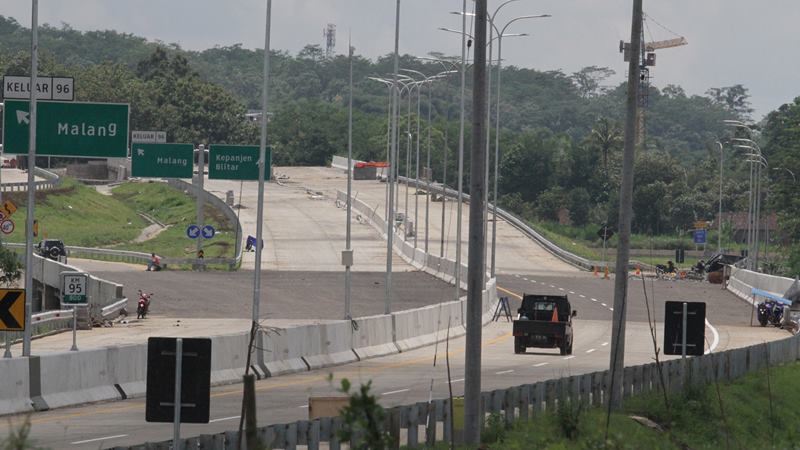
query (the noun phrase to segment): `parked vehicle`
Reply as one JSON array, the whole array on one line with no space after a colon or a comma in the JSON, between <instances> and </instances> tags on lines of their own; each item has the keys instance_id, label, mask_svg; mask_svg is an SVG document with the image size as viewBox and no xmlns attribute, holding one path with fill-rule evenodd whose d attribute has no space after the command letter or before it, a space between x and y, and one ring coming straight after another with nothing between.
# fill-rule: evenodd
<instances>
[{"instance_id":1,"label":"parked vehicle","mask_svg":"<svg viewBox=\"0 0 800 450\"><path fill-rule=\"evenodd\" d=\"M138 290L139 299L137 305L137 319L144 319L149 311L149 307L151 299L153 293L146 294L142 290Z\"/></svg>"},{"instance_id":2,"label":"parked vehicle","mask_svg":"<svg viewBox=\"0 0 800 450\"><path fill-rule=\"evenodd\" d=\"M65 264L66 262L67 253L63 241L55 239L45 239L36 244L36 250L39 255L54 260L59 261L62 256Z\"/></svg>"},{"instance_id":3,"label":"parked vehicle","mask_svg":"<svg viewBox=\"0 0 800 450\"><path fill-rule=\"evenodd\" d=\"M757 305L757 317L760 324L763 327L769 324L780 328L783 317L783 305L771 299L766 299L765 301L761 302Z\"/></svg>"},{"instance_id":4,"label":"parked vehicle","mask_svg":"<svg viewBox=\"0 0 800 450\"><path fill-rule=\"evenodd\" d=\"M525 353L528 347L549 348L559 348L562 355L572 354L573 341L572 318L577 315L577 311L572 310L567 296L547 295L523 295L522 303L518 311L518 319L513 321L514 350L516 354Z\"/></svg>"}]
</instances>

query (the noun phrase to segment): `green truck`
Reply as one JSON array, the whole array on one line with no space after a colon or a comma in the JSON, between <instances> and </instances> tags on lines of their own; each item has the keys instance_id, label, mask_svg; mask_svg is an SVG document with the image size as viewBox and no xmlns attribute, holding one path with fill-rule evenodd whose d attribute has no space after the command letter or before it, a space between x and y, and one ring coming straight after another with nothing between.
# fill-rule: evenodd
<instances>
[{"instance_id":1,"label":"green truck","mask_svg":"<svg viewBox=\"0 0 800 450\"><path fill-rule=\"evenodd\" d=\"M525 353L528 347L549 348L559 348L561 355L572 355L573 341L572 319L577 315L577 311L573 310L566 295L534 295L524 294L517 320L513 320L514 350L516 354Z\"/></svg>"}]
</instances>

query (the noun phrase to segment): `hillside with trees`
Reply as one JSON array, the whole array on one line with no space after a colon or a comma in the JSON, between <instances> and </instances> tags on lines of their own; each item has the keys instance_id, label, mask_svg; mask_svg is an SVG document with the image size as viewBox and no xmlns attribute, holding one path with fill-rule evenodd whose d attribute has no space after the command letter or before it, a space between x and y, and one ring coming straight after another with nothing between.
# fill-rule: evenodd
<instances>
[{"instance_id":1,"label":"hillside with trees","mask_svg":"<svg viewBox=\"0 0 800 450\"><path fill-rule=\"evenodd\" d=\"M579 226L616 222L622 147L625 85L607 86L610 68L590 66L572 74L511 66L503 67L500 189L501 203L529 220L554 221L566 210L570 223ZM237 45L194 51L116 31L77 31L66 25L59 27L44 25L40 30L40 71L44 75L75 77L76 100L131 103L131 128L165 130L171 142L252 144L258 142L258 125L245 119L247 109L259 109L262 79L262 52ZM696 219L715 220L719 197L719 150L715 142L730 133L723 119L751 120L747 89L741 85L710 87L705 95L689 95L678 85L650 86L644 147L637 156L633 231L646 234L676 233L689 228ZM346 135L349 61L345 55L326 58L320 46L309 45L295 55L279 50L271 52L270 137L275 165L323 165L346 150ZM391 54L372 60L356 55L354 59L354 153L359 159L380 160L386 159L388 87L367 77L384 76L393 70ZM435 180L454 185L458 136L459 76L452 74L421 90L422 155L430 151ZM0 74L25 75L29 70L29 31L11 18L0 16ZM783 129L787 120L795 120L800 108L796 103L770 114L765 130L766 145L785 166L798 168L796 157L790 151L800 138ZM724 211L747 211L749 169L742 158L725 159ZM403 55L399 66L432 75L450 69L455 58L433 53L445 62L426 61ZM401 148L405 150L406 129L416 143L417 91L409 105L404 97L401 107ZM775 186L770 193L775 210L797 201L797 190ZM778 212L789 236L800 236L796 211ZM442 179L445 151L447 155L447 180ZM467 149L472 133L465 132ZM429 98L431 125L427 125ZM800 255L792 261L800 268ZM467 114L471 106L467 93Z\"/></svg>"}]
</instances>

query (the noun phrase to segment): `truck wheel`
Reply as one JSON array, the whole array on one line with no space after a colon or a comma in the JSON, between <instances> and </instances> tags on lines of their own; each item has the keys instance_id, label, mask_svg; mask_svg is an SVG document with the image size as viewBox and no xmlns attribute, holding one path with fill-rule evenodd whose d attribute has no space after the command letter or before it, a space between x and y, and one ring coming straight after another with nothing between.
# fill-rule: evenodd
<instances>
[{"instance_id":1,"label":"truck wheel","mask_svg":"<svg viewBox=\"0 0 800 450\"><path fill-rule=\"evenodd\" d=\"M568 350L567 345L564 341L559 348L560 350L560 354L562 355L566 355Z\"/></svg>"},{"instance_id":2,"label":"truck wheel","mask_svg":"<svg viewBox=\"0 0 800 450\"><path fill-rule=\"evenodd\" d=\"M573 343L571 340L567 349L567 355L571 355L573 352Z\"/></svg>"},{"instance_id":3,"label":"truck wheel","mask_svg":"<svg viewBox=\"0 0 800 450\"><path fill-rule=\"evenodd\" d=\"M526 347L522 344L522 340L519 338L515 338L514 344L514 348L515 354L522 354L526 352Z\"/></svg>"}]
</instances>

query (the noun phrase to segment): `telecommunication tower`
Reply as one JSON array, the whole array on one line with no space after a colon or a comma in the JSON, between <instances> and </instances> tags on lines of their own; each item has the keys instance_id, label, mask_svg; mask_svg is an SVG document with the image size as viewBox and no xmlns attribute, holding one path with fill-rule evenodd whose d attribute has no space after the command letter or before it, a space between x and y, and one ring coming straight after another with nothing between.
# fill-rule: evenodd
<instances>
[{"instance_id":1,"label":"telecommunication tower","mask_svg":"<svg viewBox=\"0 0 800 450\"><path fill-rule=\"evenodd\" d=\"M333 57L334 53L335 46L336 40L336 24L329 23L323 31L323 38L325 39L326 51L325 56L329 59Z\"/></svg>"}]
</instances>

